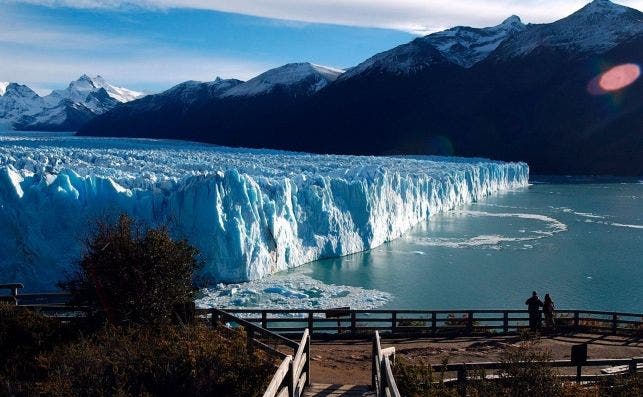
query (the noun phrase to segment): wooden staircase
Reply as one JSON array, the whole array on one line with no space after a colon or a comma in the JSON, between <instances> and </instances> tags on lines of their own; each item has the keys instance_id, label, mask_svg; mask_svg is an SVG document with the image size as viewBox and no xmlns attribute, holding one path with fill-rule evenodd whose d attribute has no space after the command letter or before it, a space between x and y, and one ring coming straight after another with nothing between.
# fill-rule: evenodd
<instances>
[{"instance_id":1,"label":"wooden staircase","mask_svg":"<svg viewBox=\"0 0 643 397\"><path fill-rule=\"evenodd\" d=\"M374 392L370 390L369 386L365 385L349 385L329 384L313 383L305 389L303 397L326 397L324 396L333 397L367 397L375 396Z\"/></svg>"}]
</instances>

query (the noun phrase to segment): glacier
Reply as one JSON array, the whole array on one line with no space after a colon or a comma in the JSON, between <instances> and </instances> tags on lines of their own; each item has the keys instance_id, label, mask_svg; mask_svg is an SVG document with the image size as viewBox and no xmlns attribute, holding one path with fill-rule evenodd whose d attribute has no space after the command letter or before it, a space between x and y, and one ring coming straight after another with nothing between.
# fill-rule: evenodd
<instances>
[{"instance_id":1,"label":"glacier","mask_svg":"<svg viewBox=\"0 0 643 397\"><path fill-rule=\"evenodd\" d=\"M379 157L318 155L267 150L230 148L179 141L77 137L70 134L0 134L0 236L0 282L24 282L29 289L52 289L81 255L82 243L95 220L125 212L150 225L168 224L174 236L187 239L199 249L205 264L203 275L213 283L250 281L322 258L342 256L369 249L396 238L434 213L450 210L494 193L527 186L529 169L526 163L508 163L483 159L424 157Z\"/></svg>"}]
</instances>

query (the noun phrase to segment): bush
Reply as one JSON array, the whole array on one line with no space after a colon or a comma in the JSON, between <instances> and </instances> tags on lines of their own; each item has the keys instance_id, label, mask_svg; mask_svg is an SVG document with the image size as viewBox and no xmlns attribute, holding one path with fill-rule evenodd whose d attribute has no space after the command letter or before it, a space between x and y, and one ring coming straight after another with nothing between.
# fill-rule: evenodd
<instances>
[{"instance_id":1,"label":"bush","mask_svg":"<svg viewBox=\"0 0 643 397\"><path fill-rule=\"evenodd\" d=\"M181 396L254 396L262 393L275 370L275 362L261 352L249 354L245 347L246 335L241 331L235 331L225 336L200 324L178 327L170 324L159 326L142 325L120 326L107 325L90 336L81 337L75 326L64 325L57 320L47 318L36 312L22 308L0 306L0 352L2 358L0 368L0 396Z\"/></svg>"},{"instance_id":2,"label":"bush","mask_svg":"<svg viewBox=\"0 0 643 397\"><path fill-rule=\"evenodd\" d=\"M41 353L53 350L57 345L74 340L80 335L79 330L62 324L57 320L45 317L36 311L22 307L0 303L0 396L9 395L20 395L29 388L27 386L34 383L38 375L36 357Z\"/></svg>"},{"instance_id":3,"label":"bush","mask_svg":"<svg viewBox=\"0 0 643 397\"><path fill-rule=\"evenodd\" d=\"M447 386L442 382L444 379L444 373L440 373L439 379L435 379L431 365L422 363L418 365L399 357L393 369L394 377L401 395L411 397L458 397L457 391Z\"/></svg>"},{"instance_id":4,"label":"bush","mask_svg":"<svg viewBox=\"0 0 643 397\"><path fill-rule=\"evenodd\" d=\"M557 396L561 394L561 384L557 377L557 373L555 368L542 364L551 361L551 353L540 348L538 340L530 340L524 341L522 345L517 347L510 347L502 352L500 361L504 363L503 367L499 373L501 381L500 382L506 389L506 396L519 396L542 397Z\"/></svg>"},{"instance_id":5,"label":"bush","mask_svg":"<svg viewBox=\"0 0 643 397\"><path fill-rule=\"evenodd\" d=\"M197 250L184 240L176 241L172 240L166 227L152 228L145 231L126 215L121 215L115 224L99 222L94 233L85 243L85 253L79 263L78 268L66 281L58 285L72 294L71 304L85 306L96 309L94 314L103 315L113 324L136 323L162 323L172 319L174 306L181 303L194 301L193 276L200 266L197 256Z\"/></svg>"},{"instance_id":6,"label":"bush","mask_svg":"<svg viewBox=\"0 0 643 397\"><path fill-rule=\"evenodd\" d=\"M154 329L148 326L113 327L108 325L96 334L77 343L62 346L39 358L39 365L46 371L46 377L39 385L37 393L54 396L82 395L103 396L237 396L241 397L261 395L274 372L274 362L261 353L248 354L245 347L245 334L236 331L232 337L224 337L203 325L193 325L183 328L169 325Z\"/></svg>"}]
</instances>

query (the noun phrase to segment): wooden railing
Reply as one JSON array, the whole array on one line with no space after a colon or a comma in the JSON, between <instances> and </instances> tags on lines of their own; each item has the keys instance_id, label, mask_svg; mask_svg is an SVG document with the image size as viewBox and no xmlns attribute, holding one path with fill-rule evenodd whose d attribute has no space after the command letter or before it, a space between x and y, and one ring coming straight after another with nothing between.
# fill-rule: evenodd
<instances>
[{"instance_id":1,"label":"wooden railing","mask_svg":"<svg viewBox=\"0 0 643 397\"><path fill-rule=\"evenodd\" d=\"M20 290L24 288L24 285L20 283L10 283L8 284L0 284L0 298L13 298L14 303L24 306L36 305L39 306L45 305L49 306L54 305L64 305L70 297L70 293L62 292L30 293L21 293ZM9 295L2 294L2 290L9 290Z\"/></svg>"},{"instance_id":2,"label":"wooden railing","mask_svg":"<svg viewBox=\"0 0 643 397\"><path fill-rule=\"evenodd\" d=\"M334 337L345 334L351 337L361 336L370 337L373 331L387 332L394 335L416 336L421 335L468 334L483 333L514 333L528 328L528 310L495 310L491 309L471 310L345 310L345 317L337 317L335 309L272 310L227 308L227 312L240 316L249 321L280 334L300 334L307 328L312 336L332 333ZM643 330L643 314L635 313L581 310L559 310L556 314L556 331L578 331L589 330L602 333L623 334L640 334ZM544 331L553 330L543 326Z\"/></svg>"},{"instance_id":3,"label":"wooden railing","mask_svg":"<svg viewBox=\"0 0 643 397\"><path fill-rule=\"evenodd\" d=\"M226 313L241 317L249 322L276 333L301 335L306 328L312 336L328 335L334 337L344 335L369 338L374 330L394 335L416 336L431 335L490 333L514 333L528 328L528 310L496 309L468 310L395 310L377 309L373 310L327 309L255 309L225 308ZM633 335L643 333L643 313L584 310L557 310L556 315L556 331L590 331L604 333ZM18 290L22 288L22 284L0 284L0 289L11 289L11 294L7 296L16 300L19 306L34 306L53 315L58 311L69 312L69 308L63 306L70 294L62 292L20 294ZM544 327L543 330L547 331L552 329Z\"/></svg>"},{"instance_id":4,"label":"wooden railing","mask_svg":"<svg viewBox=\"0 0 643 397\"><path fill-rule=\"evenodd\" d=\"M631 375L635 375L639 369L643 368L640 363L643 363L643 357L633 357L635 358L615 359L589 359L581 363L576 363L570 360L557 360L541 362L521 362L509 364L505 362L481 362L454 364L435 364L431 365L432 369L435 373L446 373L450 372L458 374L456 378L443 380L446 383L457 382L458 389L461 396L466 396L466 385L469 380L471 375L487 374L487 371L494 371L506 369L508 365L523 366L538 365L547 367L562 368L576 368L576 375L558 375L559 378L571 380L576 380L576 382L587 381L596 381L606 377L618 374L618 372L605 375L582 375L582 368L587 367L608 367L623 366L627 368L621 374ZM486 375L486 379L497 379L496 375Z\"/></svg>"},{"instance_id":5,"label":"wooden railing","mask_svg":"<svg viewBox=\"0 0 643 397\"><path fill-rule=\"evenodd\" d=\"M377 397L387 396L388 397L402 397L398 389L393 375L390 357L395 354L395 348L391 347L384 349L381 348L381 342L379 332L375 331L372 350L372 387Z\"/></svg>"},{"instance_id":6,"label":"wooden railing","mask_svg":"<svg viewBox=\"0 0 643 397\"><path fill-rule=\"evenodd\" d=\"M218 327L226 321L228 327L242 326L247 334L247 349L251 350L257 347L268 353L278 357L282 360L265 392L263 397L302 397L304 388L310 385L310 336L308 330L304 330L299 343L293 341L280 335L260 327L250 322L219 309L200 309L196 312L203 317L210 316L210 320L213 326ZM292 354L282 352L277 346L283 346L292 349ZM275 343L270 345L270 341Z\"/></svg>"}]
</instances>

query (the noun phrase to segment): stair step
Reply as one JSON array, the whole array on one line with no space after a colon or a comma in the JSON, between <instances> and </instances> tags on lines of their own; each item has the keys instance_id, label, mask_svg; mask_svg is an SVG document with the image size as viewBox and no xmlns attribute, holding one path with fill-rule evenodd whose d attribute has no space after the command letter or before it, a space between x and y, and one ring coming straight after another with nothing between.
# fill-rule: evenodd
<instances>
[{"instance_id":1,"label":"stair step","mask_svg":"<svg viewBox=\"0 0 643 397\"><path fill-rule=\"evenodd\" d=\"M310 387L306 388L303 395L305 397L326 397L324 396L333 397L367 397L374 396L374 393L370 390L369 386L363 385L350 385L328 384L313 383Z\"/></svg>"}]
</instances>

